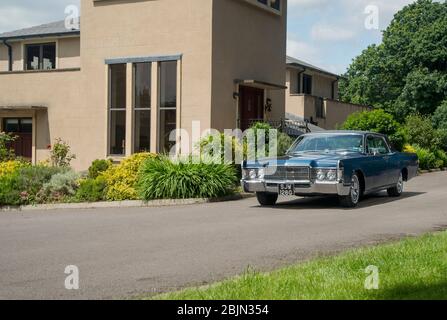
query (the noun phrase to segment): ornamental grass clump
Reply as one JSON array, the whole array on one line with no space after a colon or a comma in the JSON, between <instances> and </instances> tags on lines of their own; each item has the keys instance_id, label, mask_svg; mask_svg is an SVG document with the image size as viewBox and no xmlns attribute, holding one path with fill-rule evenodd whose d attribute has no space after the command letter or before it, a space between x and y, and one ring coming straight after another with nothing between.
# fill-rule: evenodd
<instances>
[{"instance_id":1,"label":"ornamental grass clump","mask_svg":"<svg viewBox=\"0 0 447 320\"><path fill-rule=\"evenodd\" d=\"M149 159L144 162L139 172L138 190L141 198L147 201L155 199L176 199L199 198L215 198L231 194L234 192L237 181L237 174L234 166L223 164L206 163L203 161L191 162L192 158L188 158L187 161L172 161L167 157L161 157L157 159Z\"/></svg>"}]
</instances>

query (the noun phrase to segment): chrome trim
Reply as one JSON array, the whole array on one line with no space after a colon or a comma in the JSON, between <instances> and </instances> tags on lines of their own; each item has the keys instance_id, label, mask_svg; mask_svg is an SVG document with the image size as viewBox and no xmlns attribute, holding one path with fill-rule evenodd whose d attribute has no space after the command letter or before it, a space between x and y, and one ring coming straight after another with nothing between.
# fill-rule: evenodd
<instances>
[{"instance_id":1,"label":"chrome trim","mask_svg":"<svg viewBox=\"0 0 447 320\"><path fill-rule=\"evenodd\" d=\"M293 184L295 185L295 194L298 195L307 195L305 194L314 195L336 195L345 196L349 195L350 191L350 186L346 186L342 183L338 182L318 183L314 183L310 181L280 181L252 180L241 180L241 185L244 191L248 193L264 192L273 193L279 193L278 185L282 183ZM296 185L309 185L305 187L296 187ZM268 186L273 185L275 186Z\"/></svg>"}]
</instances>

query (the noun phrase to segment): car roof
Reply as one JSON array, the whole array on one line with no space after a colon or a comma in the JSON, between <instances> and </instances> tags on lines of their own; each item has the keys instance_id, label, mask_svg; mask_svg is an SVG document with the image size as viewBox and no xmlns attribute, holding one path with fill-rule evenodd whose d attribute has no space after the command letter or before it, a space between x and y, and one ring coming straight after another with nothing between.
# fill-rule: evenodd
<instances>
[{"instance_id":1,"label":"car roof","mask_svg":"<svg viewBox=\"0 0 447 320\"><path fill-rule=\"evenodd\" d=\"M385 136L384 134L378 133L365 131L349 130L330 130L326 131L323 131L308 133L304 135L335 135L333 134L342 135L344 134L349 135L357 134L360 135L364 135L369 134L381 136Z\"/></svg>"}]
</instances>

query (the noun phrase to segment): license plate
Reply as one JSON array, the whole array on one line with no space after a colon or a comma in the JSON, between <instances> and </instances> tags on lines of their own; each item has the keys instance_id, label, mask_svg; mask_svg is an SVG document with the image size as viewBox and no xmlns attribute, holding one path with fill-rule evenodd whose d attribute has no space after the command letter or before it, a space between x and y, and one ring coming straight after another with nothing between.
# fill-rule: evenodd
<instances>
[{"instance_id":1,"label":"license plate","mask_svg":"<svg viewBox=\"0 0 447 320\"><path fill-rule=\"evenodd\" d=\"M292 196L295 194L294 191L294 185L292 184L280 184L279 187L279 195L282 196Z\"/></svg>"}]
</instances>

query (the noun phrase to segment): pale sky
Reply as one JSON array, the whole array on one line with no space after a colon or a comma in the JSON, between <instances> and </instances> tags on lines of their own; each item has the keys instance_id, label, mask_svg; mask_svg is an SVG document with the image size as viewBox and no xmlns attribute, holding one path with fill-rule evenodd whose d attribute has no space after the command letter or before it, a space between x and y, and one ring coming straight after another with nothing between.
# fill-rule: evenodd
<instances>
[{"instance_id":1,"label":"pale sky","mask_svg":"<svg viewBox=\"0 0 447 320\"><path fill-rule=\"evenodd\" d=\"M370 44L381 42L381 30L385 29L390 22L394 14L404 6L414 0L289 0L288 31L288 54L336 73L343 73L353 58ZM70 4L79 5L79 0L2 0L0 4L0 32L10 31L22 28L60 20L64 18L65 7ZM365 20L367 16L364 9L371 5L375 5L379 10L379 30L368 30L365 26Z\"/></svg>"}]
</instances>

